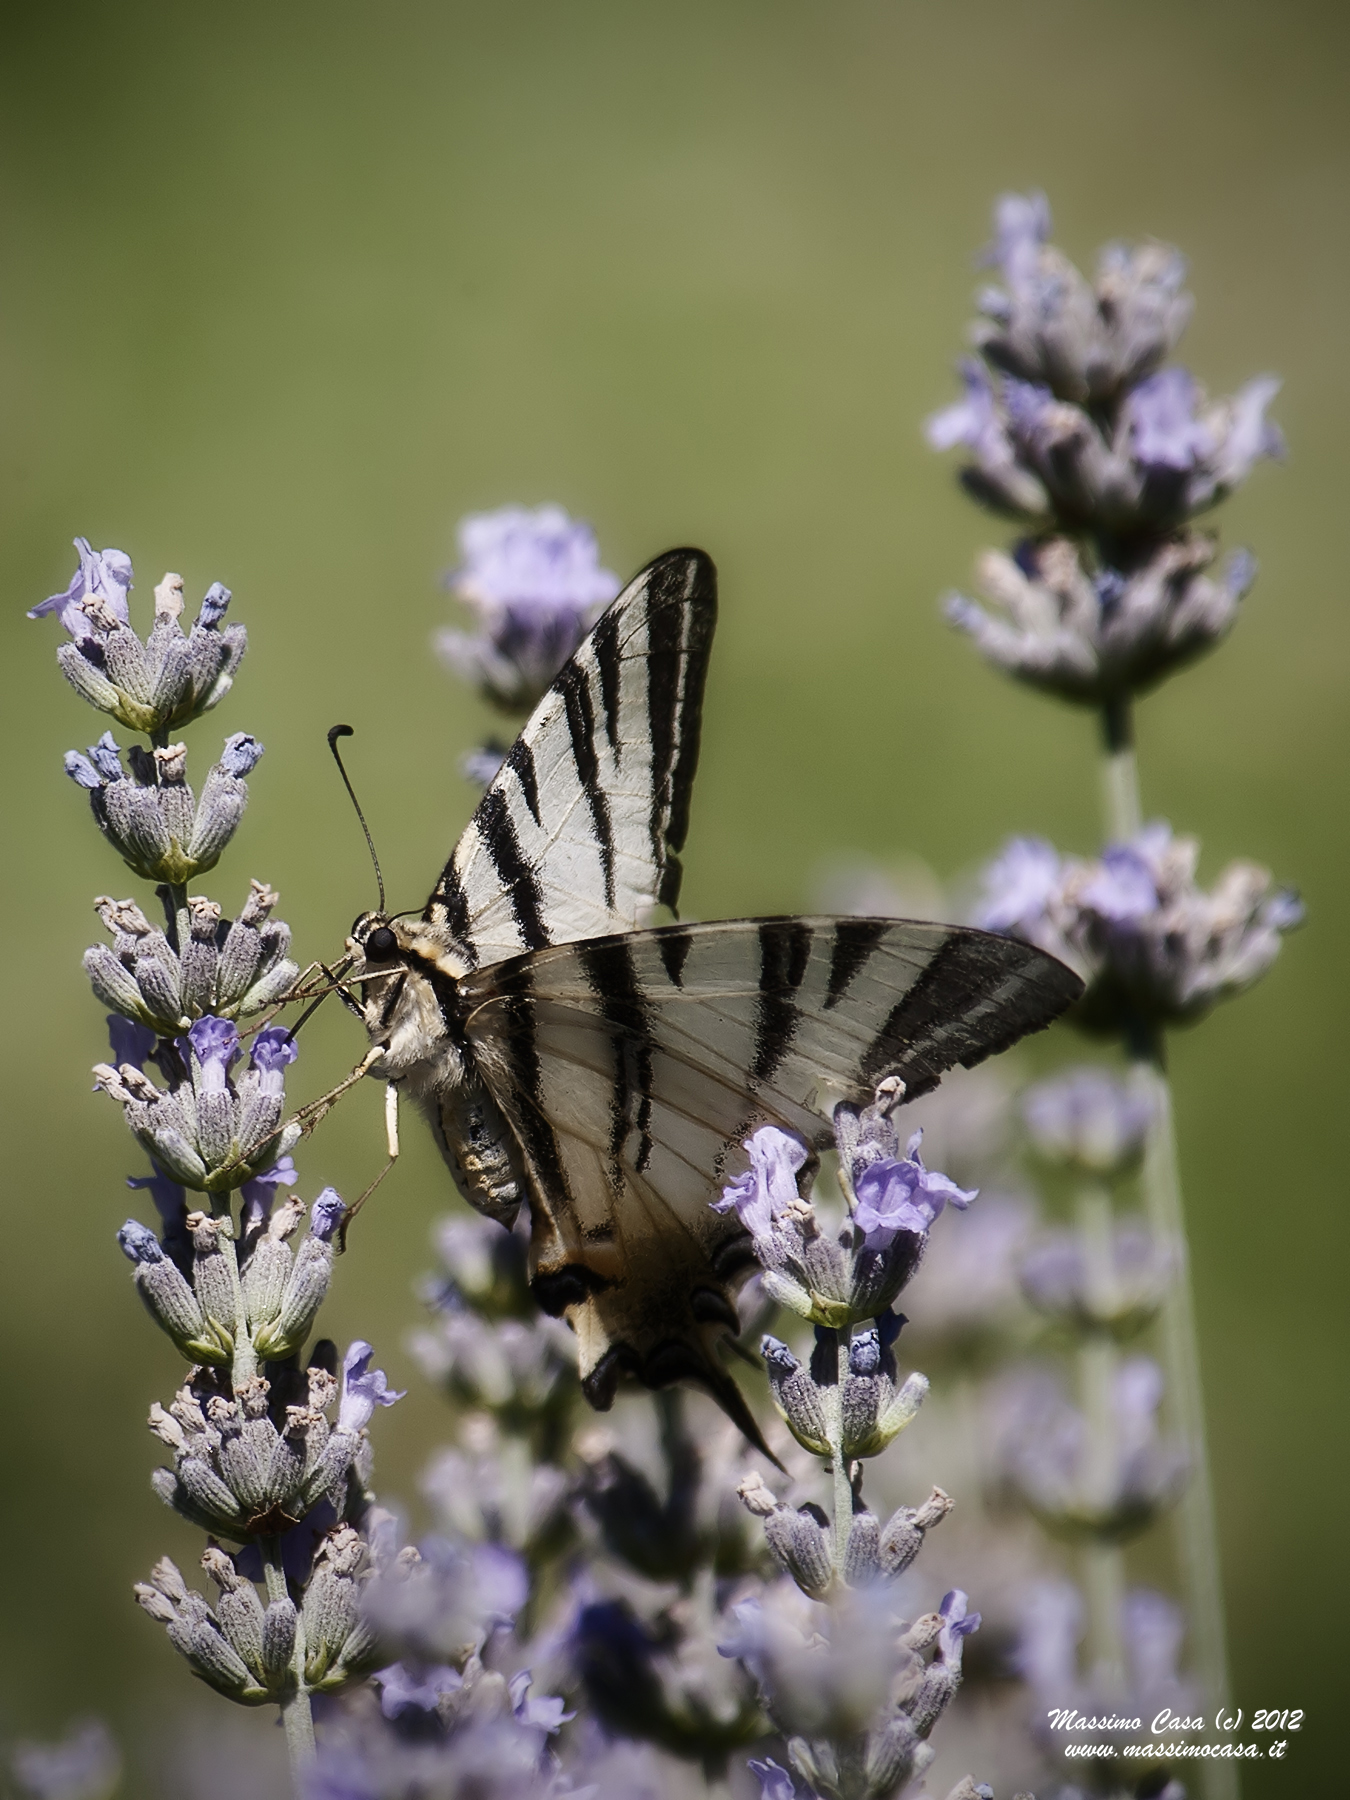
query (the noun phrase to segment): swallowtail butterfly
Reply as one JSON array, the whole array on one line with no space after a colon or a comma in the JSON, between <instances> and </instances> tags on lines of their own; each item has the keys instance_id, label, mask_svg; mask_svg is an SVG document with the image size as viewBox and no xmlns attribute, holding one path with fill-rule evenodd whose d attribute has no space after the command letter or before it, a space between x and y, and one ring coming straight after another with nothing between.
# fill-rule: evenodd
<instances>
[{"instance_id":1,"label":"swallowtail butterfly","mask_svg":"<svg viewBox=\"0 0 1350 1800\"><path fill-rule=\"evenodd\" d=\"M899 1075L910 1099L929 1091L954 1064L971 1065L1052 1021L1081 991L1077 976L1036 948L971 929L875 918L784 917L642 927L652 907L676 905L716 605L715 567L703 552L677 549L655 559L613 602L545 695L504 759L416 922L365 913L349 939L378 1073L420 1104L463 1197L504 1226L529 1202L532 1290L545 1312L566 1316L577 1334L582 1385L592 1405L607 1409L624 1372L653 1387L692 1378L757 1437L742 1397L714 1351L718 1338L738 1331L735 1292L753 1265L743 1227L710 1209L751 1130L773 1122L824 1148L839 1101L868 1102L882 1077Z\"/></svg>"}]
</instances>

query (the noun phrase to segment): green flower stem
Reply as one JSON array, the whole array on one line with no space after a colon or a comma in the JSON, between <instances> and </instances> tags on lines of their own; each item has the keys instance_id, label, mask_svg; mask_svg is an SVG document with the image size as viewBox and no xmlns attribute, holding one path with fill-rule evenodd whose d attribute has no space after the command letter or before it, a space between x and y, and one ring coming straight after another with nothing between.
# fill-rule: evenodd
<instances>
[{"instance_id":1,"label":"green flower stem","mask_svg":"<svg viewBox=\"0 0 1350 1800\"><path fill-rule=\"evenodd\" d=\"M237 1240L232 1235L228 1256L234 1304L233 1347L231 1382L236 1393L258 1373L258 1359L249 1328L238 1264ZM226 1220L233 1234L232 1194L211 1195L213 1217Z\"/></svg>"},{"instance_id":2,"label":"green flower stem","mask_svg":"<svg viewBox=\"0 0 1350 1800\"><path fill-rule=\"evenodd\" d=\"M1221 1567L1205 1426L1202 1384L1184 1212L1162 1033L1154 1029L1129 1046L1132 1059L1151 1085L1155 1103L1154 1121L1146 1148L1142 1185L1151 1230L1175 1251L1179 1264L1160 1313L1161 1350L1169 1408L1191 1458L1189 1480L1175 1513L1177 1546L1193 1659L1211 1710L1228 1704L1229 1682ZM1125 700L1102 711L1105 758L1103 789L1106 837L1117 842L1136 832L1140 822L1139 790L1130 702ZM1205 1800L1239 1800L1238 1764L1218 1759L1201 1764L1201 1789Z\"/></svg>"},{"instance_id":3,"label":"green flower stem","mask_svg":"<svg viewBox=\"0 0 1350 1800\"><path fill-rule=\"evenodd\" d=\"M1132 703L1127 699L1112 703L1103 709L1102 717L1104 749L1102 768L1102 799L1108 842L1118 842L1135 836L1141 828L1142 821L1137 766L1134 745Z\"/></svg>"},{"instance_id":4,"label":"green flower stem","mask_svg":"<svg viewBox=\"0 0 1350 1800\"><path fill-rule=\"evenodd\" d=\"M1208 1457L1200 1363L1169 1087L1163 1068L1160 1036L1146 1065L1154 1089L1155 1116L1145 1154L1143 1190L1150 1227L1160 1240L1174 1247L1179 1264L1160 1311L1162 1354L1171 1409L1190 1456L1189 1478L1175 1513L1178 1552L1195 1663L1212 1710L1227 1705L1230 1693L1223 1592L1211 1475ZM1202 1764L1202 1790L1205 1800L1237 1800L1239 1785L1237 1764L1227 1760Z\"/></svg>"},{"instance_id":5,"label":"green flower stem","mask_svg":"<svg viewBox=\"0 0 1350 1800\"><path fill-rule=\"evenodd\" d=\"M295 1675L294 1690L281 1702L280 1709L296 1800L303 1800L305 1774L317 1758L310 1696L304 1680L305 1646L303 1619L298 1619L292 1667ZM289 1598L283 1566L280 1537L269 1537L260 1541L268 1602Z\"/></svg>"},{"instance_id":6,"label":"green flower stem","mask_svg":"<svg viewBox=\"0 0 1350 1800\"><path fill-rule=\"evenodd\" d=\"M187 884L166 884L157 890L163 901L166 918L166 935L175 954L181 954L183 947L190 941L190 925L187 909Z\"/></svg>"},{"instance_id":7,"label":"green flower stem","mask_svg":"<svg viewBox=\"0 0 1350 1800\"><path fill-rule=\"evenodd\" d=\"M842 1403L844 1386L850 1372L849 1363L850 1329L846 1327L837 1332L837 1375L831 1445L832 1450L834 1566L837 1580L842 1584L848 1543L852 1522L853 1495L849 1464L843 1453L843 1412Z\"/></svg>"},{"instance_id":8,"label":"green flower stem","mask_svg":"<svg viewBox=\"0 0 1350 1800\"><path fill-rule=\"evenodd\" d=\"M1114 1492L1117 1476L1116 1385L1120 1361L1114 1341L1106 1331L1088 1329L1082 1337L1079 1350L1080 1396L1088 1431L1085 1485L1090 1504L1105 1508ZM1110 1694L1124 1694L1126 1675L1121 1619L1125 1588L1124 1551L1119 1544L1094 1537L1083 1547L1084 1581L1088 1610L1088 1644L1094 1670ZM1094 1308L1109 1306L1113 1298L1113 1212L1110 1192L1103 1182L1087 1182L1079 1190L1076 1201L1077 1223L1085 1257L1087 1295Z\"/></svg>"}]
</instances>

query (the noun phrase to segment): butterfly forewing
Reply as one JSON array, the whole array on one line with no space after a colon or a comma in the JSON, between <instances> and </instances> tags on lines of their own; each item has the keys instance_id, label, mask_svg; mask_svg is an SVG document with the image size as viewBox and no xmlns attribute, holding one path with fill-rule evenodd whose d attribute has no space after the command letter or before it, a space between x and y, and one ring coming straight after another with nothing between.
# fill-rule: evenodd
<instances>
[{"instance_id":1,"label":"butterfly forewing","mask_svg":"<svg viewBox=\"0 0 1350 1800\"><path fill-rule=\"evenodd\" d=\"M677 853L684 841L698 748L700 711L716 609L715 573L709 559L697 550L676 550L650 564L607 610L528 721L476 810L428 903L426 919L446 928L474 966L488 966L528 949L633 929L657 903L674 908L681 874Z\"/></svg>"}]
</instances>

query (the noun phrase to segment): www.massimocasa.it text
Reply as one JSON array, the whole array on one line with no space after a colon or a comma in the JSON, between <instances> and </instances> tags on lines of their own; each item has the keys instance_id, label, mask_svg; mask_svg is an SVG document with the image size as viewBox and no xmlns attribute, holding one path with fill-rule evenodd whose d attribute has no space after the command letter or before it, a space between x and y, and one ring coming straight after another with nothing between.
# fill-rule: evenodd
<instances>
[{"instance_id":1,"label":"www.massimocasa.it text","mask_svg":"<svg viewBox=\"0 0 1350 1800\"><path fill-rule=\"evenodd\" d=\"M1287 1754L1288 1739L1280 1739L1264 1747L1256 1743L1195 1743L1180 1741L1157 1742L1159 1735L1170 1732L1200 1732L1207 1727L1202 1717L1184 1718L1165 1708L1155 1716L1148 1728L1153 1741L1126 1744L1094 1743L1065 1745L1063 1753L1067 1758L1090 1759L1121 1757L1143 1759L1281 1759ZM1135 1731L1144 1729L1142 1719L1110 1715L1090 1717L1070 1709L1055 1709L1046 1714L1050 1728L1057 1731ZM1304 1709L1257 1709L1250 1726L1253 1731L1298 1731L1303 1724ZM1244 1718L1240 1707L1234 1714L1218 1713L1212 1725L1215 1732L1230 1733L1240 1728Z\"/></svg>"}]
</instances>

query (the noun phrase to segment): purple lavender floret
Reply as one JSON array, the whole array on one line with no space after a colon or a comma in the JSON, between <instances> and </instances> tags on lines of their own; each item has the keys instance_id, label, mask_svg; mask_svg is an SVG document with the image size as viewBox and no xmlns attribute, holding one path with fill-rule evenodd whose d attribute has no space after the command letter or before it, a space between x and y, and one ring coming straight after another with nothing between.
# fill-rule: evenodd
<instances>
[{"instance_id":1,"label":"purple lavender floret","mask_svg":"<svg viewBox=\"0 0 1350 1800\"><path fill-rule=\"evenodd\" d=\"M975 1197L941 1174L926 1169L917 1154L922 1133L911 1136L903 1155L890 1113L903 1093L902 1084L888 1079L868 1108L837 1106L833 1119L849 1211L837 1231L828 1230L805 1195L816 1164L803 1140L775 1126L762 1126L744 1145L751 1167L728 1183L712 1210L734 1212L751 1237L768 1295L818 1325L837 1330L882 1315L919 1265L931 1226L948 1201L963 1208Z\"/></svg>"},{"instance_id":2,"label":"purple lavender floret","mask_svg":"<svg viewBox=\"0 0 1350 1800\"><path fill-rule=\"evenodd\" d=\"M450 667L480 688L486 698L507 712L526 711L534 705L581 642L600 609L616 597L621 585L616 575L599 565L597 544L591 528L554 505L532 511L514 506L468 517L460 525L461 564L446 577L449 589L476 611L481 629L476 636L448 629L437 634L436 648Z\"/></svg>"},{"instance_id":3,"label":"purple lavender floret","mask_svg":"<svg viewBox=\"0 0 1350 1800\"><path fill-rule=\"evenodd\" d=\"M332 1187L326 1187L318 1196L311 1207L310 1224L310 1234L325 1243L331 1243L342 1223L347 1211L346 1204ZM380 1404L391 1404L391 1400L382 1400Z\"/></svg>"},{"instance_id":4,"label":"purple lavender floret","mask_svg":"<svg viewBox=\"0 0 1350 1800\"><path fill-rule=\"evenodd\" d=\"M241 1202L241 1236L261 1229L269 1220L275 1201L277 1190L284 1186L293 1187L299 1178L292 1157L287 1154L242 1184L239 1190Z\"/></svg>"},{"instance_id":5,"label":"purple lavender floret","mask_svg":"<svg viewBox=\"0 0 1350 1800\"><path fill-rule=\"evenodd\" d=\"M391 1389L384 1371L370 1367L374 1354L372 1346L363 1340L355 1340L349 1348L344 1359L339 1404L338 1429L357 1435L368 1426L377 1406L388 1407L405 1396L404 1392Z\"/></svg>"},{"instance_id":6,"label":"purple lavender floret","mask_svg":"<svg viewBox=\"0 0 1350 1800\"><path fill-rule=\"evenodd\" d=\"M938 1640L939 1653L946 1659L960 1660L961 1651L960 1647L964 1639L979 1629L982 1621L979 1612L969 1612L967 1595L958 1588L947 1592L940 1604L939 1610L943 1623Z\"/></svg>"},{"instance_id":7,"label":"purple lavender floret","mask_svg":"<svg viewBox=\"0 0 1350 1800\"><path fill-rule=\"evenodd\" d=\"M201 1093L225 1092L229 1067L239 1056L239 1034L235 1023L207 1014L191 1026L187 1034L198 1072L198 1084Z\"/></svg>"},{"instance_id":8,"label":"purple lavender floret","mask_svg":"<svg viewBox=\"0 0 1350 1800\"><path fill-rule=\"evenodd\" d=\"M65 591L51 596L28 611L27 617L34 619L55 613L64 629L78 642L92 636L91 614L103 607L124 625L129 619L127 594L133 584L131 559L122 551L110 548L95 553L86 538L78 537L73 541L80 562Z\"/></svg>"},{"instance_id":9,"label":"purple lavender floret","mask_svg":"<svg viewBox=\"0 0 1350 1800\"><path fill-rule=\"evenodd\" d=\"M273 1097L280 1096L284 1089L284 1070L298 1058L299 1047L292 1033L283 1026L269 1026L258 1032L251 1043L250 1061L252 1068L258 1072L258 1093Z\"/></svg>"},{"instance_id":10,"label":"purple lavender floret","mask_svg":"<svg viewBox=\"0 0 1350 1800\"><path fill-rule=\"evenodd\" d=\"M868 1250L886 1251L898 1232L925 1234L948 1201L962 1210L977 1197L978 1190L964 1191L943 1174L926 1169L918 1152L923 1134L921 1130L911 1134L902 1160L885 1159L868 1164L856 1182L855 1226L862 1231Z\"/></svg>"}]
</instances>

